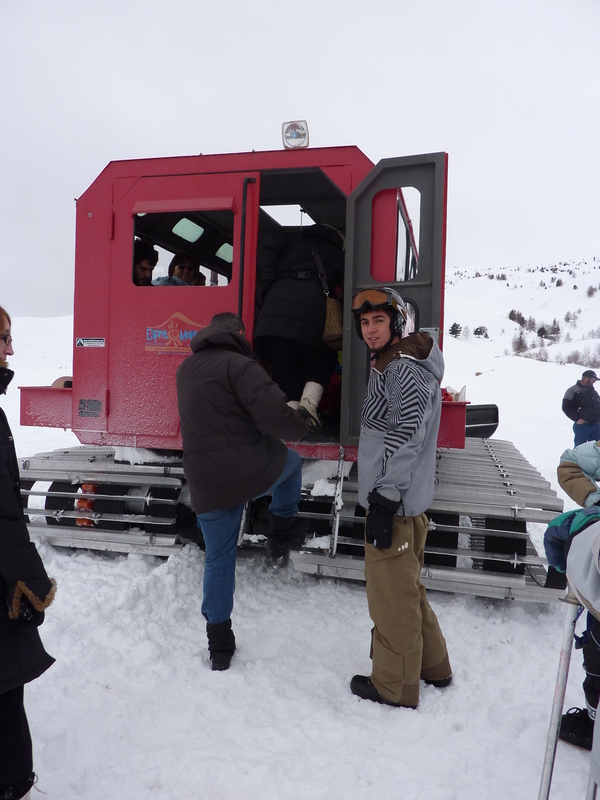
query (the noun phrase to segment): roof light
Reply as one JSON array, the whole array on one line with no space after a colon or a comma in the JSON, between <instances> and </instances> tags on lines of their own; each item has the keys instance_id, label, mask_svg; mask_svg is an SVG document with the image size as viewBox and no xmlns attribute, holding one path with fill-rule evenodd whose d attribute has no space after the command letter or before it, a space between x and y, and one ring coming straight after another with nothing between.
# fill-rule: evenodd
<instances>
[{"instance_id":1,"label":"roof light","mask_svg":"<svg viewBox=\"0 0 600 800\"><path fill-rule=\"evenodd\" d=\"M282 136L283 144L285 149L295 149L308 147L309 143L309 137L308 124L304 119L282 123Z\"/></svg>"},{"instance_id":2,"label":"roof light","mask_svg":"<svg viewBox=\"0 0 600 800\"><path fill-rule=\"evenodd\" d=\"M216 252L215 255L221 259L229 263L233 263L233 249L232 245L228 243L223 243Z\"/></svg>"},{"instance_id":3,"label":"roof light","mask_svg":"<svg viewBox=\"0 0 600 800\"><path fill-rule=\"evenodd\" d=\"M178 221L172 229L172 232L189 242L194 243L201 237L204 232L204 228L198 225L194 222L184 217Z\"/></svg>"}]
</instances>

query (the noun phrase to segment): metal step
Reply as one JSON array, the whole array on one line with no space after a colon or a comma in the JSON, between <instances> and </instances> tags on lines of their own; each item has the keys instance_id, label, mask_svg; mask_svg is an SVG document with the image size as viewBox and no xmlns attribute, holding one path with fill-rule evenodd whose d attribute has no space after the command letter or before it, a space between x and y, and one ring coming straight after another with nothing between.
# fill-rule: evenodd
<instances>
[{"instance_id":1,"label":"metal step","mask_svg":"<svg viewBox=\"0 0 600 800\"><path fill-rule=\"evenodd\" d=\"M30 533L42 536L44 540L56 546L80 549L89 549L101 551L129 553L137 553L167 557L181 550L182 546L175 535L166 536L131 530L124 532L119 532L104 530L100 528L92 528L49 526L31 523L28 526Z\"/></svg>"},{"instance_id":2,"label":"metal step","mask_svg":"<svg viewBox=\"0 0 600 800\"><path fill-rule=\"evenodd\" d=\"M455 568L447 569L440 567L424 566L420 579L427 590L441 591L507 600L549 603L564 597L565 590L546 588L525 576L513 576L502 573L480 572ZM290 560L297 571L317 576L364 582L364 560L358 557L342 556L331 558L327 555L300 551L290 553Z\"/></svg>"},{"instance_id":3,"label":"metal step","mask_svg":"<svg viewBox=\"0 0 600 800\"><path fill-rule=\"evenodd\" d=\"M553 601L558 591L536 585L545 579L546 561L534 552L526 531L525 522L547 522L562 511L563 505L549 484L510 442L467 439L465 450L439 449L437 454L435 495L430 508L430 541L426 546L426 560L437 559L444 567L426 563L422 578L428 588L487 596ZM181 490L186 491L181 459L170 455L164 461L133 465L115 462L114 449L90 446L36 455L21 461L24 498L46 497L65 500L71 508L26 509L33 519L29 529L55 545L121 552L137 552L166 556L180 549L175 518ZM309 545L291 555L295 567L303 572L362 581L364 564L363 524L365 511L359 506L355 464L348 476L344 477L344 449L338 448L339 458L336 477L331 479L332 497L311 497L309 485L304 487L300 514L309 529L316 531L320 547ZM73 509L73 499L119 503L115 514ZM257 531L240 529L240 542L244 551L264 550L264 541ZM72 485L74 492L44 490L36 480ZM82 483L102 485L102 492L74 494ZM163 505L166 516L153 516L149 508ZM139 487L139 494L120 494L124 487ZM53 521L52 525L38 521L41 516ZM244 516L244 526L256 524ZM153 492L164 493L166 497L153 497ZM310 503L323 504L317 511ZM113 530L120 524L125 530Z\"/></svg>"}]
</instances>

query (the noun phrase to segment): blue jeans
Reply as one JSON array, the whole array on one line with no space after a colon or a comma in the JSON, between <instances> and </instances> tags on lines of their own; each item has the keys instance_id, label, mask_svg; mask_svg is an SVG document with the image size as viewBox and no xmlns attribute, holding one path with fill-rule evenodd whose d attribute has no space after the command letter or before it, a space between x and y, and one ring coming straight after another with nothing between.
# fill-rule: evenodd
<instances>
[{"instance_id":1,"label":"blue jeans","mask_svg":"<svg viewBox=\"0 0 600 800\"><path fill-rule=\"evenodd\" d=\"M238 535L244 504L240 504L229 509L197 514L198 524L201 528L206 547L205 566L204 570L202 614L210 624L218 624L227 621L231 616L235 586L235 567ZM301 459L296 452L288 449L287 459L282 473L269 491L273 494L269 509L274 515L286 518L297 516L302 484Z\"/></svg>"},{"instance_id":2,"label":"blue jeans","mask_svg":"<svg viewBox=\"0 0 600 800\"><path fill-rule=\"evenodd\" d=\"M600 440L600 423L590 423L586 422L581 424L573 423L574 439L574 447L589 441L596 441Z\"/></svg>"}]
</instances>

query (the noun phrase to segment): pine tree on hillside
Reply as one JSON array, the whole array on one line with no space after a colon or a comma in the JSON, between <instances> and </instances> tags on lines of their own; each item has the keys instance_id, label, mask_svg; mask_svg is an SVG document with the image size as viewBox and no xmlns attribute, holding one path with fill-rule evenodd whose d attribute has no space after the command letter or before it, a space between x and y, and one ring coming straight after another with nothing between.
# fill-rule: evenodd
<instances>
[{"instance_id":1,"label":"pine tree on hillside","mask_svg":"<svg viewBox=\"0 0 600 800\"><path fill-rule=\"evenodd\" d=\"M457 322L453 323L449 330L449 334L455 338L459 338L457 337L460 336L462 329L462 325L461 327Z\"/></svg>"},{"instance_id":2,"label":"pine tree on hillside","mask_svg":"<svg viewBox=\"0 0 600 800\"><path fill-rule=\"evenodd\" d=\"M523 330L522 329L513 337L512 344L513 350L515 354L519 355L523 353L527 350L527 341Z\"/></svg>"}]
</instances>

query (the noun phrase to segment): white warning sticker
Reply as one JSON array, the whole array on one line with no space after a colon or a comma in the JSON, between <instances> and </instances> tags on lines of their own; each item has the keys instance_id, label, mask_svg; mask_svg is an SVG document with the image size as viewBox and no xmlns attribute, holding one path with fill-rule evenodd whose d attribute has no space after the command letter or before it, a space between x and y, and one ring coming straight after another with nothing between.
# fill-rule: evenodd
<instances>
[{"instance_id":1,"label":"white warning sticker","mask_svg":"<svg viewBox=\"0 0 600 800\"><path fill-rule=\"evenodd\" d=\"M76 337L76 347L105 347L105 338L86 338Z\"/></svg>"}]
</instances>

